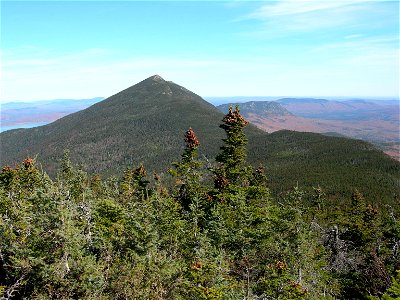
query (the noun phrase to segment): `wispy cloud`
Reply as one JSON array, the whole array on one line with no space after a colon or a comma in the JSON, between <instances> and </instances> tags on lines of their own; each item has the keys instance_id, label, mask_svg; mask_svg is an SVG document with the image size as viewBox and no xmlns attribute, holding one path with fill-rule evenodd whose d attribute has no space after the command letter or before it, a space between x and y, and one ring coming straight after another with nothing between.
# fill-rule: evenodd
<instances>
[{"instance_id":1,"label":"wispy cloud","mask_svg":"<svg viewBox=\"0 0 400 300\"><path fill-rule=\"evenodd\" d=\"M243 17L239 21L248 23L233 22L232 31L220 33L221 39L226 38L226 50L215 51L213 42L211 51L184 52L187 56L183 58L180 47L191 41L182 35L183 44L176 45L178 51L166 51L161 42L156 43L157 52L152 48L133 47L124 51L122 46L118 49L90 48L81 47L48 49L49 45L39 44L44 48L17 45L15 49L2 49L1 54L1 101L65 98L79 98L99 96L106 97L138 82L148 76L159 74L167 79L172 80L203 96L225 96L242 94L253 95L330 95L334 96L369 95L391 96L399 91L398 14L398 2L367 1L355 0L351 1L282 0L263 2L236 2L237 7L223 8L231 12L224 19L227 23L234 18L236 12ZM145 44L152 40L147 37L135 40L136 44ZM118 43L100 44L112 47Z\"/></svg>"},{"instance_id":2,"label":"wispy cloud","mask_svg":"<svg viewBox=\"0 0 400 300\"><path fill-rule=\"evenodd\" d=\"M326 43L323 45L314 48L313 51L317 52L321 52L331 50L346 50L355 52L366 51L377 51L381 49L387 49L394 50L398 49L399 36L376 36L368 37L361 35L353 35L349 36L345 36L343 40L333 41L330 43Z\"/></svg>"},{"instance_id":3,"label":"wispy cloud","mask_svg":"<svg viewBox=\"0 0 400 300\"><path fill-rule=\"evenodd\" d=\"M262 6L253 13L248 15L248 17L259 18L267 18L281 16L289 16L297 15L319 11L330 10L334 8L338 8L351 5L362 2L364 2L359 0L347 1L325 1L305 0L301 1L295 0L283 0L285 1L270 2Z\"/></svg>"},{"instance_id":4,"label":"wispy cloud","mask_svg":"<svg viewBox=\"0 0 400 300\"><path fill-rule=\"evenodd\" d=\"M381 20L382 23L386 22L385 15L389 9L393 11L393 7L382 11L382 6L390 2L377 0L370 1L360 0L329 1L313 0L281 0L279 1L270 1L263 4L254 11L242 17L241 20L252 19L258 20L264 22L266 26L264 28L263 33L276 31L282 34L289 34L295 32L306 32L308 31L315 32L321 29L334 28L348 26L360 27L364 25L368 25L369 17L373 15Z\"/></svg>"}]
</instances>

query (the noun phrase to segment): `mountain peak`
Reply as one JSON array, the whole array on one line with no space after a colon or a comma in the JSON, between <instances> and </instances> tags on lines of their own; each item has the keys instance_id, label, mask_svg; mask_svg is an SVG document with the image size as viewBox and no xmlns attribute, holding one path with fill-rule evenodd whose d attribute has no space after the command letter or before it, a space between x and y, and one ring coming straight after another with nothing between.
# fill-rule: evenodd
<instances>
[{"instance_id":1,"label":"mountain peak","mask_svg":"<svg viewBox=\"0 0 400 300\"><path fill-rule=\"evenodd\" d=\"M148 78L148 79L158 82L165 82L165 81L162 77L157 74L155 75L154 75Z\"/></svg>"}]
</instances>

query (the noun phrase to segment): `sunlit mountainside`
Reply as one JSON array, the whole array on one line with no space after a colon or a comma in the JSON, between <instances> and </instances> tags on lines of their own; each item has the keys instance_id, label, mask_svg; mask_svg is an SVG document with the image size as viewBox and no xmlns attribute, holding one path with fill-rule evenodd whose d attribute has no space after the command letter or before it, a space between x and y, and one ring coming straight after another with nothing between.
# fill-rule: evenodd
<instances>
[{"instance_id":1,"label":"sunlit mountainside","mask_svg":"<svg viewBox=\"0 0 400 300\"><path fill-rule=\"evenodd\" d=\"M155 75L83 110L66 116L48 125L27 129L12 130L1 133L1 165L14 164L27 156L36 157L50 174L54 174L64 150L69 149L74 162L81 164L89 171L106 175L116 174L132 164L143 163L150 170L165 172L170 163L178 158L178 154L182 148L182 135L190 126L195 130L201 143L200 154L211 161L219 149L224 134L218 126L224 115L211 104L185 88ZM309 187L320 185L324 187L329 195L337 195L350 192L356 188L362 188L368 196L379 201L393 201L393 190L398 189L399 173L399 164L368 143L351 139L290 131L279 131L269 134L253 125L249 125L246 132L249 140L249 159L254 165L261 163L268 168L271 187L276 194L286 190L298 183ZM292 116L280 103L260 103L275 114ZM376 184L376 178L384 178L380 184ZM246 114L247 109L244 104L242 113Z\"/></svg>"},{"instance_id":2,"label":"sunlit mountainside","mask_svg":"<svg viewBox=\"0 0 400 300\"><path fill-rule=\"evenodd\" d=\"M216 107L225 113L229 106L239 104L242 112L251 123L268 132L272 132L284 129L305 132L336 134L371 142L393 158L400 160L400 139L399 130L400 102L396 100L375 100L371 99L333 100L310 98L280 98L276 99L272 97L220 97L216 98L210 97L208 101L215 104L227 102ZM73 100L62 100L42 101L27 103L16 102L1 104L1 131L19 128L29 128L47 124L69 114L86 108L104 99L105 98L98 97L93 99ZM257 101L230 102L231 100L254 99Z\"/></svg>"},{"instance_id":3,"label":"sunlit mountainside","mask_svg":"<svg viewBox=\"0 0 400 300\"><path fill-rule=\"evenodd\" d=\"M379 300L400 299L400 154L399 1L367 0L170 1L77 1L1 0L0 147L0 300L40 299L81 300L268 300Z\"/></svg>"},{"instance_id":4,"label":"sunlit mountainside","mask_svg":"<svg viewBox=\"0 0 400 300\"><path fill-rule=\"evenodd\" d=\"M400 139L399 130L400 102L395 100L383 100L379 101L367 100L352 100L342 101L308 98L285 98L275 101L254 101L242 103L234 103L219 105L218 107L222 112L226 112L230 105L234 105L239 104L244 115L254 124L260 128L268 132L272 132L283 129L301 131L323 133L335 133L346 136L371 142L383 150L389 155L399 160L400 158Z\"/></svg>"}]
</instances>

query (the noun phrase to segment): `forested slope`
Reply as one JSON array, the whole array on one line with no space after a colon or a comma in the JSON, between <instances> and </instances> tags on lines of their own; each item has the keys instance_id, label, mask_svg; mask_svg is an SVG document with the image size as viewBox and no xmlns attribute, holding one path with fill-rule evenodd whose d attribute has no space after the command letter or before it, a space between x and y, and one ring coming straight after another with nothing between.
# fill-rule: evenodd
<instances>
[{"instance_id":1,"label":"forested slope","mask_svg":"<svg viewBox=\"0 0 400 300\"><path fill-rule=\"evenodd\" d=\"M180 159L171 166L169 174L176 184L168 187L158 175L147 174L144 165L133 166L125 170L120 178L103 179L72 166L68 153L64 154L56 179L52 180L38 168L34 159L27 158L15 168L5 167L0 173L0 294L6 299L300 299L396 299L400 297L399 249L400 241L399 210L390 205L378 207L356 190L348 198L348 205L332 209L323 189L317 188L308 193L297 187L277 198L271 197L268 187L268 171L250 166L246 161L246 136L242 130L247 122L236 109L225 116L221 125L226 137L212 167L207 169L207 162L197 156L202 143L191 128L186 131Z\"/></svg>"},{"instance_id":2,"label":"forested slope","mask_svg":"<svg viewBox=\"0 0 400 300\"><path fill-rule=\"evenodd\" d=\"M148 170L165 173L171 162L178 159L183 147L180 141L187 128L192 127L202 143L198 154L212 162L222 144L223 132L217 127L224 115L213 106L197 95L178 85L167 81L158 76L153 76L82 111L72 114L45 126L28 129L11 130L0 134L1 146L0 164L11 166L29 156L36 157L46 171L54 178L59 161L65 149L69 149L73 163L82 165L89 173L98 173L104 176L115 175L119 176L125 168L134 164L143 163ZM359 187L375 203L392 203L398 199L400 176L400 164L365 142L342 138L328 137L316 134L285 131L268 134L251 125L246 128L246 134L249 140L249 161L255 165L262 164L267 168L272 192L276 194L286 190L297 184L310 187L319 185L324 188L329 196L346 197Z\"/></svg>"}]
</instances>

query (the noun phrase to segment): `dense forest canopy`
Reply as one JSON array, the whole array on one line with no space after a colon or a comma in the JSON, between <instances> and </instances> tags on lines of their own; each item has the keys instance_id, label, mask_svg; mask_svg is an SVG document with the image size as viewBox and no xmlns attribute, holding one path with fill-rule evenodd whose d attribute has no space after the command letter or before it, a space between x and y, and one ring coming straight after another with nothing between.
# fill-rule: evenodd
<instances>
[{"instance_id":1,"label":"dense forest canopy","mask_svg":"<svg viewBox=\"0 0 400 300\"><path fill-rule=\"evenodd\" d=\"M164 174L174 161L178 161L183 150L182 133L192 126L202 144L198 151L199 157L213 164L223 144L224 132L218 126L224 114L196 94L177 84L163 79L159 76L152 76L86 109L69 115L50 124L34 128L12 130L0 133L0 164L13 166L28 156L36 158L38 163L52 179L56 180L57 170L64 150L69 148L71 160L74 165L81 165L84 170L91 174L95 173L105 177L114 175L120 178L126 168L142 163L149 172L157 171L164 180L169 180ZM345 138L326 136L308 132L280 131L269 134L250 124L243 129L248 140L247 149L247 160L252 166L264 165L268 175L270 193L276 197L285 193L298 183L309 192L320 184L328 198L346 204L349 196L357 187L375 205L392 204L399 201L400 181L400 163L392 159L367 142Z\"/></svg>"},{"instance_id":2,"label":"dense forest canopy","mask_svg":"<svg viewBox=\"0 0 400 300\"><path fill-rule=\"evenodd\" d=\"M16 167L5 166L0 174L0 293L3 299L379 299L398 299L400 295L400 234L399 211L395 204L373 204L362 195L362 189L347 195L349 205L342 206L327 198L324 190L317 186L311 187L295 186L288 192L272 198L268 185L268 166L250 166L246 161L247 139L244 129L247 124L236 107L230 109L220 126L226 134L215 163L211 164L198 155L202 142L191 127L184 136L185 147L180 159L171 165L169 175L174 184L169 186L158 174L147 174L145 166L140 165L128 167L120 178L114 176L104 179L98 175L86 173L83 169L72 164L66 151L56 177L52 179L38 167L38 162L29 157Z\"/></svg>"}]
</instances>

